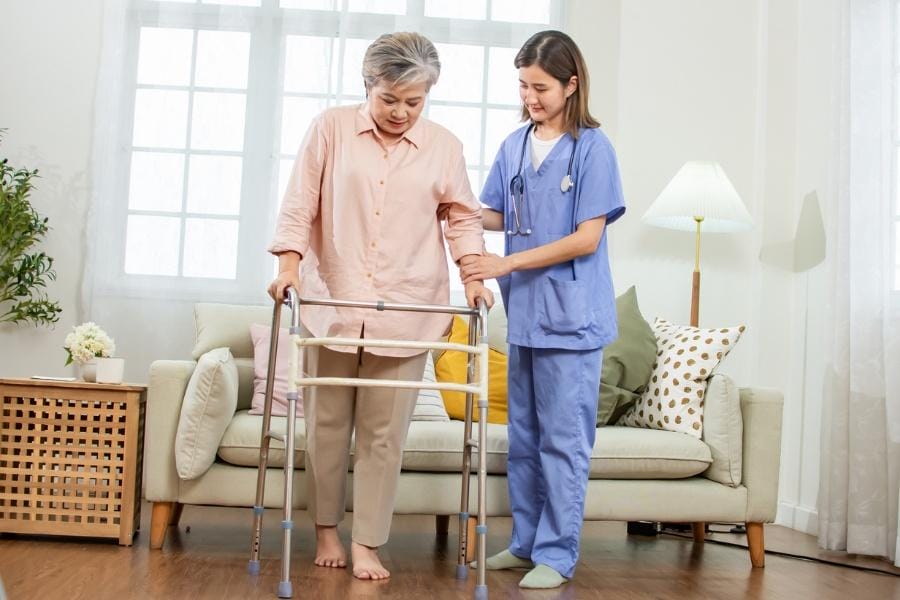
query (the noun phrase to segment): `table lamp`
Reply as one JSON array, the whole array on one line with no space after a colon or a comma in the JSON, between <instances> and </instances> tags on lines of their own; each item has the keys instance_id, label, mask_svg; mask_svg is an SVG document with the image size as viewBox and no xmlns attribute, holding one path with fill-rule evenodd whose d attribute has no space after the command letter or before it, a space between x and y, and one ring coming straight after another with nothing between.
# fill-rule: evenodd
<instances>
[{"instance_id":1,"label":"table lamp","mask_svg":"<svg viewBox=\"0 0 900 600\"><path fill-rule=\"evenodd\" d=\"M753 221L734 187L719 164L711 161L691 161L684 164L642 217L643 221L650 225L685 231L695 231L695 264L693 273L690 326L699 327L700 260L701 228L705 233L725 233L749 230L753 226Z\"/></svg>"}]
</instances>

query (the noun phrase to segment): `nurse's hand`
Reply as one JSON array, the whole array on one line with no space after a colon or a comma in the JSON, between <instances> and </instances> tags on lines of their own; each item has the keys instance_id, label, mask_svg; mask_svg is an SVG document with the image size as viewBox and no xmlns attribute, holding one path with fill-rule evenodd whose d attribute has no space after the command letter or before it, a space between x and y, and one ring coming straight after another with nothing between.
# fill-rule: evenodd
<instances>
[{"instance_id":1,"label":"nurse's hand","mask_svg":"<svg viewBox=\"0 0 900 600\"><path fill-rule=\"evenodd\" d=\"M495 254L488 253L482 256L472 255L464 257L460 262L460 272L463 283L467 284L472 281L496 278L509 274L512 270L511 264L507 257L502 257Z\"/></svg>"},{"instance_id":2,"label":"nurse's hand","mask_svg":"<svg viewBox=\"0 0 900 600\"><path fill-rule=\"evenodd\" d=\"M468 306L475 308L477 298L482 298L489 309L494 305L494 297L492 292L484 286L482 281L473 281L465 285L465 292Z\"/></svg>"}]
</instances>

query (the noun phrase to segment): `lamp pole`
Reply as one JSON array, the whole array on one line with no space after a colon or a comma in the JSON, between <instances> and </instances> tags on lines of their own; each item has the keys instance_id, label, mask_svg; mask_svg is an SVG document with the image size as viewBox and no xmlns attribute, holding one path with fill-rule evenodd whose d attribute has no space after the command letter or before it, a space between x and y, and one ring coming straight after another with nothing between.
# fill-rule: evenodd
<instances>
[{"instance_id":1,"label":"lamp pole","mask_svg":"<svg viewBox=\"0 0 900 600\"><path fill-rule=\"evenodd\" d=\"M702 216L693 216L696 223L695 254L695 264L693 273L691 302L690 315L690 325L693 327L699 327L699 305L700 283L700 263L701 225L704 219Z\"/></svg>"}]
</instances>

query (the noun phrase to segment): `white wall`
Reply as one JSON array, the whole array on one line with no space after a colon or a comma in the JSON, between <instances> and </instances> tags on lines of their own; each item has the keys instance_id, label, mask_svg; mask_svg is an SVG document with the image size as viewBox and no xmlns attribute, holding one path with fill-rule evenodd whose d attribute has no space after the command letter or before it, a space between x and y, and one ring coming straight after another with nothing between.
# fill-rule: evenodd
<instances>
[{"instance_id":1,"label":"white wall","mask_svg":"<svg viewBox=\"0 0 900 600\"><path fill-rule=\"evenodd\" d=\"M569 31L582 47L592 73L592 108L617 147L630 213L611 230L611 253L617 290L636 284L644 315L687 322L693 252L693 236L644 226L639 218L684 161L705 157L721 162L757 223L748 234L704 237L701 325L748 324L747 333L722 367L742 385L764 385L784 390L786 402L779 521L810 532L815 528L820 403L822 384L821 344L823 276L820 268L799 276L759 261L762 248L791 240L803 195L812 190L828 194L831 119L831 49L837 0L679 0L607 1L573 0L567 8ZM6 73L18 73L26 60L31 74L14 82L7 77L0 95L0 127L11 128L0 152L22 166L39 167L45 175L32 200L54 227L46 247L57 260L58 279L49 289L66 309L54 329L0 326L0 376L69 373L60 344L71 325L93 317L115 332L122 355L128 358L128 379L144 382L151 359L187 357L193 335L190 304L92 298L90 312L81 307L80 294L90 177L94 99L102 22L102 1L7 0L0 5L0 64Z\"/></svg>"},{"instance_id":2,"label":"white wall","mask_svg":"<svg viewBox=\"0 0 900 600\"><path fill-rule=\"evenodd\" d=\"M815 534L821 409L824 272L822 266L802 275L759 260L762 250L782 249L793 239L803 197L815 190L823 200L828 193L833 114L831 64L837 4L834 0L729 1L725 2L645 0L641 2L575 2L570 5L569 30L584 50L592 73L592 107L617 147L630 214L611 229L611 255L617 291L636 284L644 316L688 321L693 250L693 236L644 226L639 218L685 160L704 158L720 161L756 221L755 229L747 234L704 237L700 326L748 325L746 334L721 368L740 384L778 388L785 394L782 470L778 522Z\"/></svg>"},{"instance_id":3,"label":"white wall","mask_svg":"<svg viewBox=\"0 0 900 600\"><path fill-rule=\"evenodd\" d=\"M618 78L609 82L618 88L614 143L618 152L629 214L611 229L612 266L617 290L636 284L642 309L648 320L658 316L676 322L688 322L694 253L694 235L645 226L639 218L686 160L710 159L719 161L752 212L754 208L754 154L756 77L755 3L688 1L622 2L620 8ZM759 333L749 317L754 302L755 232L729 236L709 235L703 238L700 325L727 326L745 323L751 326L730 357L725 369L741 384L751 383L752 361ZM603 84L605 77L594 72L594 82Z\"/></svg>"},{"instance_id":4,"label":"white wall","mask_svg":"<svg viewBox=\"0 0 900 600\"><path fill-rule=\"evenodd\" d=\"M136 382L146 381L149 363L158 358L188 358L193 339L192 303L82 295L89 201L93 189L91 185L95 90L100 58L104 0L65 2L57 0L5 0L0 3L0 68L7 74L0 88L0 126L10 129L0 147L0 157L8 157L12 164L39 168L42 176L31 198L36 209L50 220L51 229L44 248L56 261L57 280L49 285L49 295L64 307L59 323L50 328L0 325L0 376L77 375L75 367L65 367L64 337L71 327L86 320L95 320L115 337L118 355L126 357L126 379ZM89 308L84 306L83 297L89 297Z\"/></svg>"},{"instance_id":5,"label":"white wall","mask_svg":"<svg viewBox=\"0 0 900 600\"><path fill-rule=\"evenodd\" d=\"M0 70L4 74L0 86L0 126L9 129L0 146L0 156L8 157L12 165L40 169L41 175L31 199L36 209L48 218L51 228L44 249L55 259L56 281L49 286L50 297L61 302L63 310L59 323L52 328L0 325L0 376L27 376L33 374L68 375L62 343L66 332L85 318L79 295L85 251L84 234L91 187L90 159L93 130L93 110L95 83L99 62L102 4L101 0L62 2L50 0L6 0L0 4Z\"/></svg>"}]
</instances>

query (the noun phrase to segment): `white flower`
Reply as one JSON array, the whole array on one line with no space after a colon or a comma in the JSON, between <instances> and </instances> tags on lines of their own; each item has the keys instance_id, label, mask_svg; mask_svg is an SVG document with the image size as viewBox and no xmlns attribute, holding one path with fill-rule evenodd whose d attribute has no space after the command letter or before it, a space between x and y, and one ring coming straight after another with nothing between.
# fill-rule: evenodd
<instances>
[{"instance_id":1,"label":"white flower","mask_svg":"<svg viewBox=\"0 0 900 600\"><path fill-rule=\"evenodd\" d=\"M96 357L108 357L113 355L115 351L115 342L108 335L93 322L87 322L75 327L66 337L64 346L71 356L71 360L82 364L88 362Z\"/></svg>"}]
</instances>

